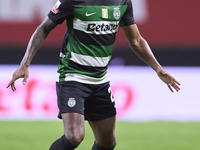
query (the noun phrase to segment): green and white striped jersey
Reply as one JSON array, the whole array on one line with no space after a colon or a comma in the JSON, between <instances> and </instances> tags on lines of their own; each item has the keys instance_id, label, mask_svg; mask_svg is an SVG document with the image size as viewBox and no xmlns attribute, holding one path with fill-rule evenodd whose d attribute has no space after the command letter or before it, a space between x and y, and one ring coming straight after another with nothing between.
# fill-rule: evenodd
<instances>
[{"instance_id":1,"label":"green and white striped jersey","mask_svg":"<svg viewBox=\"0 0 200 150\"><path fill-rule=\"evenodd\" d=\"M82 83L93 84L99 84L104 83L108 81L107 72L107 67L109 62L111 58L112 50L115 39L116 33L118 29L118 25L123 26L127 26L135 23L134 20L131 0L58 0L48 15L49 18L56 23L59 24L66 20L68 28L64 37L62 48L60 55L60 63L58 69L58 81L77 81Z\"/></svg>"}]
</instances>

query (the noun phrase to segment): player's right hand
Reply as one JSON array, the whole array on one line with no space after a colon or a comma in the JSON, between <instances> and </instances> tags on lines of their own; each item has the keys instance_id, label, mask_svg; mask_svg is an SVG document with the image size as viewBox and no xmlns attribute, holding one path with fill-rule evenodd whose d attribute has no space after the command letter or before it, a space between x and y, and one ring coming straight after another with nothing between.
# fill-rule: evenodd
<instances>
[{"instance_id":1,"label":"player's right hand","mask_svg":"<svg viewBox=\"0 0 200 150\"><path fill-rule=\"evenodd\" d=\"M7 87L11 86L11 88L14 92L16 89L16 88L14 84L17 79L22 78L23 78L22 84L23 83L25 85L27 81L27 79L29 76L29 71L27 66L21 66L23 67L20 66L13 74L13 76L11 80L7 86L6 88L9 88Z\"/></svg>"}]
</instances>

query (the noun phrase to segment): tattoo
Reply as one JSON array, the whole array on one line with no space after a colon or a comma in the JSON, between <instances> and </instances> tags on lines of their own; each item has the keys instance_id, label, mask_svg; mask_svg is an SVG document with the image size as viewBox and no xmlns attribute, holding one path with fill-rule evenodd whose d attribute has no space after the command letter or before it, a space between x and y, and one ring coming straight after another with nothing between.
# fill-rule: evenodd
<instances>
[{"instance_id":1,"label":"tattoo","mask_svg":"<svg viewBox=\"0 0 200 150\"><path fill-rule=\"evenodd\" d=\"M52 29L56 27L57 25L54 23L47 17L41 24L35 31L32 36L28 44L26 52L23 59L21 63L21 65L26 66L28 67L30 64L34 56L39 49L42 45L45 40Z\"/></svg>"}]
</instances>

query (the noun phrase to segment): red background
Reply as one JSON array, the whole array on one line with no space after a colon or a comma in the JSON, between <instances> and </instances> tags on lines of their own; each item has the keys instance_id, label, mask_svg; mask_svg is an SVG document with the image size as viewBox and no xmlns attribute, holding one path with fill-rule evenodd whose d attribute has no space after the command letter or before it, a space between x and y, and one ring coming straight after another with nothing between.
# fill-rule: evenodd
<instances>
[{"instance_id":1,"label":"red background","mask_svg":"<svg viewBox=\"0 0 200 150\"><path fill-rule=\"evenodd\" d=\"M199 16L200 0L169 0L165 1L157 0L148 0L147 3L148 19L143 23L138 25L140 31L143 37L147 40L150 45L159 47L163 47L167 46L171 47L175 46L176 47L200 47L200 32L199 28L200 22ZM15 45L22 46L26 46L33 32L40 23L41 21L36 18L33 22L28 24L22 23L4 23L0 22L0 46L10 46ZM55 30L52 31L47 39L44 44L44 46L60 46L66 29L66 24L64 23L58 26ZM121 28L119 28L119 32L117 33L117 37L116 41L115 46L126 46L127 42L125 37Z\"/></svg>"}]
</instances>

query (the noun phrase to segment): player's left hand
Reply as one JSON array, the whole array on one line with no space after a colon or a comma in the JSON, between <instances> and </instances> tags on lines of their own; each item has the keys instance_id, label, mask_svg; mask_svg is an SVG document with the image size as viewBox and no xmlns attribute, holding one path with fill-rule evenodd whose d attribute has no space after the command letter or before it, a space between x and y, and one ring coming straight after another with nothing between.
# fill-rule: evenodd
<instances>
[{"instance_id":1,"label":"player's left hand","mask_svg":"<svg viewBox=\"0 0 200 150\"><path fill-rule=\"evenodd\" d=\"M162 81L167 84L168 88L173 92L173 88L172 90L173 87L177 92L180 90L180 83L173 77L168 73L165 71L163 70L157 73L157 74Z\"/></svg>"}]
</instances>

